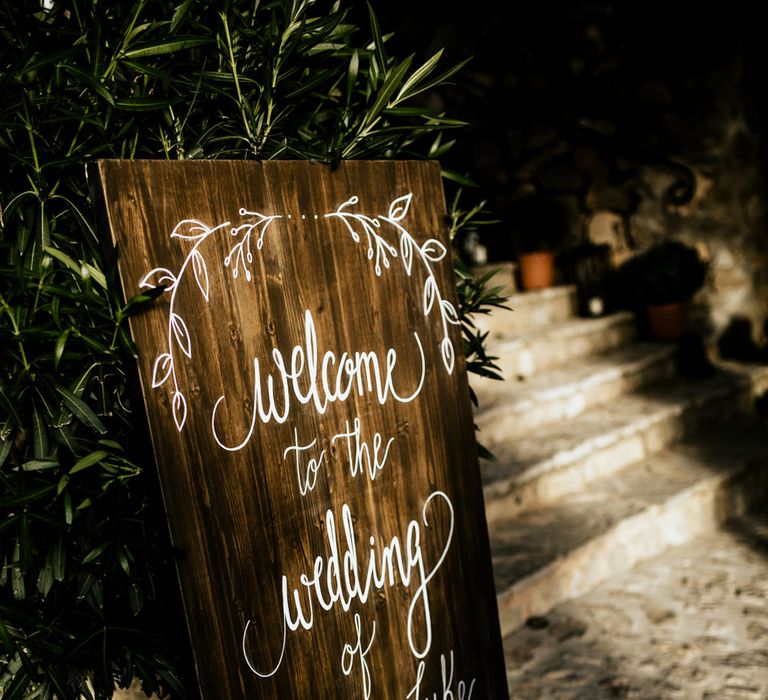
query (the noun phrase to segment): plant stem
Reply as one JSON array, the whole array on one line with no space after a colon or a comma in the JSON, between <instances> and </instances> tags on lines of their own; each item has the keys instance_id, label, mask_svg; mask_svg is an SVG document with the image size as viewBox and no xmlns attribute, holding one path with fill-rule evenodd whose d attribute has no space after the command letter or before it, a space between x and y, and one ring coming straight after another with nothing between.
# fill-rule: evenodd
<instances>
[{"instance_id":1,"label":"plant stem","mask_svg":"<svg viewBox=\"0 0 768 700\"><path fill-rule=\"evenodd\" d=\"M26 371L30 371L30 364L26 355L23 343L20 337L20 330L16 319L11 308L0 291L0 305L9 317L13 330L14 335L17 339L17 343L19 348L21 358Z\"/></svg>"}]
</instances>

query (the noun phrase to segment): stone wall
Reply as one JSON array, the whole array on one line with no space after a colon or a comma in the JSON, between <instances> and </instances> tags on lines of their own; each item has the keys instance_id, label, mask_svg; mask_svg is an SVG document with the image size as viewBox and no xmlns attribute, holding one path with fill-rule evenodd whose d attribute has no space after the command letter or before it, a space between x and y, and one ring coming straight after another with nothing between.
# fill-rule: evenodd
<instances>
[{"instance_id":1,"label":"stone wall","mask_svg":"<svg viewBox=\"0 0 768 700\"><path fill-rule=\"evenodd\" d=\"M739 60L713 75L710 82L720 86L712 93L717 97L708 114L677 127L691 132L686 139L687 151L679 155L679 162L690 169L693 177L690 198L679 203L669 202L665 194L675 183L675 176L661 167L645 166L640 173L639 199L636 209L628 218L628 231L624 231L624 222L610 218L610 212L595 212L589 226L590 235L598 239L606 237L606 220L628 236L633 246L641 248L666 237L678 238L696 246L710 262L711 270L707 287L697 299L700 303L700 324L719 335L736 317L744 317L751 321L756 340L764 340L764 325L768 315L768 222L761 165L758 155L761 147L760 138L751 125L744 93L733 87L743 85L743 68ZM622 253L628 239L625 235L613 237Z\"/></svg>"}]
</instances>

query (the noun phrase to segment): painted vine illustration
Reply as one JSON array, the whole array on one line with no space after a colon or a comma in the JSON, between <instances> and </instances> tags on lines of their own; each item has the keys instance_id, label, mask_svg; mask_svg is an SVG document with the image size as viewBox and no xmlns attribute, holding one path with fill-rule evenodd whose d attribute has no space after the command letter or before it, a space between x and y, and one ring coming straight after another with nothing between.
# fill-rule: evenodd
<instances>
[{"instance_id":1,"label":"painted vine illustration","mask_svg":"<svg viewBox=\"0 0 768 700\"><path fill-rule=\"evenodd\" d=\"M273 222L284 217L280 215L267 215L241 208L238 214L255 219L235 227L228 221L212 227L196 219L185 219L176 224L169 237L195 242L177 272L161 267L154 268L141 279L139 286L144 288L165 287L165 292L170 294L166 349L156 357L152 372L152 388L158 388L171 379L173 386L172 409L177 430L182 431L188 414L187 400L180 388L175 368L175 349L179 350L188 358L192 358L192 345L188 327L176 308L176 293L187 271L191 269L200 292L208 303L210 289L207 263L200 249L203 243L214 234L229 229L230 235L238 239L224 259L223 265L230 269L235 280L242 273L247 282L253 278L250 269L254 259L254 252L263 249L266 234ZM412 192L392 200L386 215L369 216L349 209L360 202L355 195L321 218L341 221L355 243L365 243L367 258L373 262L375 275L379 277L390 267L390 259L399 259L407 276L411 278L415 263L420 263L425 275L422 303L423 315L428 317L434 308L438 311L443 335L440 345L441 358L447 372L452 374L455 363L455 351L448 335L449 325L459 325L458 314L453 304L441 295L432 266L447 255L446 247L437 240L430 238L420 245L402 223L410 207ZM394 229L398 237L397 244L393 244L382 235L382 223Z\"/></svg>"}]
</instances>

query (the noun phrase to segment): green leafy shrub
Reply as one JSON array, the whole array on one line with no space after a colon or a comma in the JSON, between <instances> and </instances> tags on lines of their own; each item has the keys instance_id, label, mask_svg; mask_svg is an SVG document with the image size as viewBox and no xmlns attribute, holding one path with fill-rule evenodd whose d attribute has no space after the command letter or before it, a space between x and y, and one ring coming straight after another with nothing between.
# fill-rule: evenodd
<instances>
[{"instance_id":1,"label":"green leafy shrub","mask_svg":"<svg viewBox=\"0 0 768 700\"><path fill-rule=\"evenodd\" d=\"M708 265L696 249L680 241L668 240L656 244L637 254L624 263L620 269L620 279L627 297L639 306L658 305L689 301L705 282L708 269Z\"/></svg>"},{"instance_id":2,"label":"green leafy shrub","mask_svg":"<svg viewBox=\"0 0 768 700\"><path fill-rule=\"evenodd\" d=\"M115 294L114 272L95 234L83 163L93 158L302 158L333 163L345 158L439 157L446 151L441 134L460 124L417 104L414 98L451 77L460 66L438 73L439 53L419 67L390 56L372 11L368 36L338 4L315 7L309 0L221 3L157 0L105 3L88 0L55 0L47 3L2 3L0 10L0 272L0 689L3 699L110 697L115 682L124 687L137 675L146 691L183 693L184 643L171 632L181 629L173 563L149 452L139 436L145 434L140 403L132 399L133 346L126 333L125 318L152 301L153 294L138 296L124 306ZM500 298L462 274L459 288L467 353L471 369L493 374L493 365L468 314L485 311Z\"/></svg>"}]
</instances>

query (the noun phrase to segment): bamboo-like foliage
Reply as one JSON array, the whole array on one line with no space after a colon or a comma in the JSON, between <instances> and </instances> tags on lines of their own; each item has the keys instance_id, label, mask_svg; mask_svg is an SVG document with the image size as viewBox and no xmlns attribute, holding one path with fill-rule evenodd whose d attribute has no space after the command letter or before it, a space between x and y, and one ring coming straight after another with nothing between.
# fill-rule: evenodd
<instances>
[{"instance_id":1,"label":"bamboo-like foliage","mask_svg":"<svg viewBox=\"0 0 768 700\"><path fill-rule=\"evenodd\" d=\"M115 294L114 272L96 237L83 164L93 158L299 158L333 163L348 158L441 157L443 132L460 124L430 111L412 99L449 79L461 66L438 71L439 53L420 66L390 56L373 12L365 29L350 23L347 11L339 6L298 0L208 2L59 0L41 3L2 0L0 7L0 401L0 693L3 699L106 697L138 675L147 691L183 693L181 644L168 629L179 628L172 558L147 451L143 449L141 409L130 398L134 348L126 333L126 318L152 301L155 291L122 304ZM472 370L494 373L480 336L471 325L470 316L500 299L463 273L459 288L468 357Z\"/></svg>"}]
</instances>

